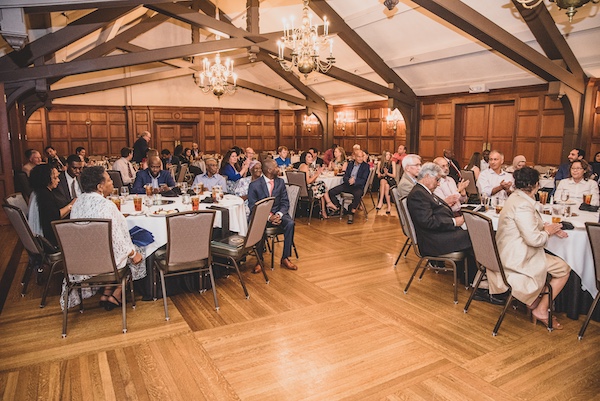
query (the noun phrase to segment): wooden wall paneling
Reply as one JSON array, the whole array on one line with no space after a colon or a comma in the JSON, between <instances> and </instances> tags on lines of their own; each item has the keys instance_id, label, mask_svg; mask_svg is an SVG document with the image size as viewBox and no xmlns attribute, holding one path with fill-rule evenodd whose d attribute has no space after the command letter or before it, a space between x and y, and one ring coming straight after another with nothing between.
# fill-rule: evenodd
<instances>
[{"instance_id":1,"label":"wooden wall paneling","mask_svg":"<svg viewBox=\"0 0 600 401\"><path fill-rule=\"evenodd\" d=\"M596 84L593 87L592 100L593 109L591 112L591 131L590 135L591 139L590 160L592 160L595 153L600 151L600 80L597 80Z\"/></svg>"},{"instance_id":2,"label":"wooden wall paneling","mask_svg":"<svg viewBox=\"0 0 600 401\"><path fill-rule=\"evenodd\" d=\"M296 149L296 136L295 115L293 111L279 111L278 114L278 131L277 146L285 146L289 149Z\"/></svg>"},{"instance_id":3,"label":"wooden wall paneling","mask_svg":"<svg viewBox=\"0 0 600 401\"><path fill-rule=\"evenodd\" d=\"M431 157L437 157L443 155L443 150L449 148L453 148L454 138L454 131L452 125L452 119L449 117L442 117L438 116L436 123L436 135L435 152Z\"/></svg>"},{"instance_id":4,"label":"wooden wall paneling","mask_svg":"<svg viewBox=\"0 0 600 401\"><path fill-rule=\"evenodd\" d=\"M199 133L198 142L200 149L210 153L215 153L221 147L217 144L220 143L220 137L219 130L217 130L217 120L215 111L203 111L201 114L201 128Z\"/></svg>"},{"instance_id":5,"label":"wooden wall paneling","mask_svg":"<svg viewBox=\"0 0 600 401\"><path fill-rule=\"evenodd\" d=\"M46 114L43 109L38 109L32 114L27 122L26 129L26 136L27 146L31 148L38 149L42 153L42 157L45 157L43 150L47 145L45 145L46 131ZM60 156L66 154L59 151Z\"/></svg>"},{"instance_id":6,"label":"wooden wall paneling","mask_svg":"<svg viewBox=\"0 0 600 401\"><path fill-rule=\"evenodd\" d=\"M458 105L458 135L462 142L456 151L462 155L460 161L462 165L466 165L471 156L475 152L482 152L484 144L487 140L489 105L481 104L474 105Z\"/></svg>"},{"instance_id":7,"label":"wooden wall paneling","mask_svg":"<svg viewBox=\"0 0 600 401\"><path fill-rule=\"evenodd\" d=\"M491 149L495 149L501 151L505 156L507 162L515 156L514 152L515 146L515 123L516 117L515 110L515 105L512 103L498 104L490 104L490 116L488 134L488 141L491 145Z\"/></svg>"},{"instance_id":8,"label":"wooden wall paneling","mask_svg":"<svg viewBox=\"0 0 600 401\"><path fill-rule=\"evenodd\" d=\"M9 119L9 111L6 106L4 84L0 82L0 99L2 99L0 106L0 199L4 199L8 195L14 192L14 185L13 160L11 146L18 149L21 148L20 142L25 138L19 138L19 135L15 136L15 132L10 130ZM7 225L10 224L3 210L0 213L0 225ZM12 118L21 118L17 112L17 107L15 106L12 111Z\"/></svg>"},{"instance_id":9,"label":"wooden wall paneling","mask_svg":"<svg viewBox=\"0 0 600 401\"><path fill-rule=\"evenodd\" d=\"M558 165L557 160L559 160L562 152L562 138L559 140L555 139L554 141L550 140L539 142L539 148L538 159L535 164L548 165Z\"/></svg>"}]
</instances>

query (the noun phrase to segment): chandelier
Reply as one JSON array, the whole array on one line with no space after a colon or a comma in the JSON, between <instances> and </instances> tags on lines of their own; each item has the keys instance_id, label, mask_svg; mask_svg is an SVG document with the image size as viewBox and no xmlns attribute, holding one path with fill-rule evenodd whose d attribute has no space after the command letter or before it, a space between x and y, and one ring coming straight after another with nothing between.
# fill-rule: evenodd
<instances>
[{"instance_id":1,"label":"chandelier","mask_svg":"<svg viewBox=\"0 0 600 401\"><path fill-rule=\"evenodd\" d=\"M404 119L402 115L399 110L396 108L394 110L390 112L386 118L386 123L388 131L389 130L393 130L394 134L395 133L397 132L398 122L404 121Z\"/></svg>"},{"instance_id":2,"label":"chandelier","mask_svg":"<svg viewBox=\"0 0 600 401\"><path fill-rule=\"evenodd\" d=\"M312 14L309 14L308 7L309 0L303 0L303 11L301 24L298 28L294 27L294 20L291 16L291 25L288 26L287 22L283 20L284 30L284 36L277 42L279 54L277 59L284 70L288 72L295 66L306 79L308 74L314 71L325 73L330 69L335 61L333 54L333 39L328 36L329 32L329 23L325 16L323 26L323 34L319 36L317 24L313 25L312 18ZM320 47L329 44L329 56L324 61L320 57ZM291 49L291 64L284 59L284 52L285 48Z\"/></svg>"},{"instance_id":3,"label":"chandelier","mask_svg":"<svg viewBox=\"0 0 600 401\"><path fill-rule=\"evenodd\" d=\"M345 131L347 122L348 123L350 123L354 122L354 121L351 116L344 112L338 112L336 115L335 121L335 125L336 129L340 130Z\"/></svg>"},{"instance_id":4,"label":"chandelier","mask_svg":"<svg viewBox=\"0 0 600 401\"><path fill-rule=\"evenodd\" d=\"M199 88L205 93L212 92L215 96L219 97L226 93L233 94L237 88L236 86L237 76L233 71L233 61L227 58L224 65L221 62L220 54L217 54L215 58L215 62L211 65L208 59L204 57L203 64L203 70L200 74L200 81ZM233 82L231 83L228 81L231 76Z\"/></svg>"},{"instance_id":5,"label":"chandelier","mask_svg":"<svg viewBox=\"0 0 600 401\"><path fill-rule=\"evenodd\" d=\"M548 0L551 2L556 3L559 9L567 9L566 13L569 18L569 22L572 22L573 17L577 11L576 9L590 2L597 4L600 0ZM528 9L532 9L539 5L544 0L515 0L521 4Z\"/></svg>"}]
</instances>

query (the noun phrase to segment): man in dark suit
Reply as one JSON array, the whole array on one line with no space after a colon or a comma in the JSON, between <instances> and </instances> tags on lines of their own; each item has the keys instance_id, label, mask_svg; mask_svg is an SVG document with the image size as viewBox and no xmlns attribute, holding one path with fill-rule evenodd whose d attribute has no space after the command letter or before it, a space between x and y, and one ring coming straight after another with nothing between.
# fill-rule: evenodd
<instances>
[{"instance_id":1,"label":"man in dark suit","mask_svg":"<svg viewBox=\"0 0 600 401\"><path fill-rule=\"evenodd\" d=\"M255 204L262 199L269 197L274 197L275 199L269 218L268 225L282 227L284 234L284 244L280 267L295 271L299 268L289 259L292 253L292 248L295 227L294 220L288 215L289 205L289 201L284 181L278 177L279 169L276 162L272 159L265 159L262 166L263 176L253 181L249 184L248 195L248 206L251 211ZM260 265L254 268L253 273L260 273ZM257 247L262 257L264 245Z\"/></svg>"},{"instance_id":2,"label":"man in dark suit","mask_svg":"<svg viewBox=\"0 0 600 401\"><path fill-rule=\"evenodd\" d=\"M134 144L133 156L133 160L137 163L141 163L146 156L149 147L149 143L151 138L151 134L147 131L144 131L136 141Z\"/></svg>"},{"instance_id":3,"label":"man in dark suit","mask_svg":"<svg viewBox=\"0 0 600 401\"><path fill-rule=\"evenodd\" d=\"M449 166L449 172L448 176L452 177L457 185L462 178L460 170L460 165L458 161L454 159L455 155L452 149L444 149L443 152L444 157L447 161Z\"/></svg>"},{"instance_id":4,"label":"man in dark suit","mask_svg":"<svg viewBox=\"0 0 600 401\"><path fill-rule=\"evenodd\" d=\"M61 172L59 175L59 182L57 187L52 192L60 209L69 204L74 199L82 193L79 180L84 163L78 155L74 154L68 157L66 161L66 171Z\"/></svg>"},{"instance_id":5,"label":"man in dark suit","mask_svg":"<svg viewBox=\"0 0 600 401\"><path fill-rule=\"evenodd\" d=\"M368 179L370 171L369 165L365 161L365 153L361 150L355 151L355 160L349 163L343 178L342 184L330 189L325 195L327 207L335 211L339 210L340 205L337 196L342 192L351 193L353 196L353 200L348 209L349 214L348 219L348 224L353 224L353 216L362 198L364 189Z\"/></svg>"},{"instance_id":6,"label":"man in dark suit","mask_svg":"<svg viewBox=\"0 0 600 401\"><path fill-rule=\"evenodd\" d=\"M308 150L312 155L313 157L313 164L315 168L323 165L324 163L323 159L322 158L318 156L319 152L320 151L316 148L313 147Z\"/></svg>"},{"instance_id":7,"label":"man in dark suit","mask_svg":"<svg viewBox=\"0 0 600 401\"><path fill-rule=\"evenodd\" d=\"M415 229L419 248L426 255L436 256L470 249L472 245L469 238L468 232L460 227L464 222L463 216L455 217L451 207L433 193L437 187L442 176L442 169L437 165L430 162L423 165L417 177L418 182L412 189L407 198L407 207L410 213Z\"/></svg>"},{"instance_id":8,"label":"man in dark suit","mask_svg":"<svg viewBox=\"0 0 600 401\"><path fill-rule=\"evenodd\" d=\"M63 157L59 156L53 146L47 146L44 150L45 153L47 157L47 163L51 164L60 172L61 172L65 171L66 167L66 161Z\"/></svg>"},{"instance_id":9,"label":"man in dark suit","mask_svg":"<svg viewBox=\"0 0 600 401\"><path fill-rule=\"evenodd\" d=\"M175 165L177 166L177 170L178 172L181 165L181 163L179 157L172 155L170 151L167 149L163 149L161 152L161 159L163 163L163 169L166 170L170 168L171 166Z\"/></svg>"},{"instance_id":10,"label":"man in dark suit","mask_svg":"<svg viewBox=\"0 0 600 401\"><path fill-rule=\"evenodd\" d=\"M138 194L145 193L145 187L148 183L153 187L155 193L165 192L170 190L177 185L176 184L169 171L162 170L162 162L160 158L156 156L151 156L148 161L148 168L137 172L135 181L132 189L132 193L136 193Z\"/></svg>"}]
</instances>

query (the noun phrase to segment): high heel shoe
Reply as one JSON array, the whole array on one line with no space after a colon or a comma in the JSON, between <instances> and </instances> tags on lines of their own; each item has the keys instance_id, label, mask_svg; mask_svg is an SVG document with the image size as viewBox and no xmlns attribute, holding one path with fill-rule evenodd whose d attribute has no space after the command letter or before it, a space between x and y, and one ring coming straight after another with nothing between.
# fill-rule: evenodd
<instances>
[{"instance_id":1,"label":"high heel shoe","mask_svg":"<svg viewBox=\"0 0 600 401\"><path fill-rule=\"evenodd\" d=\"M109 296L107 301L105 301L104 307L106 311L111 311L117 307L121 307L122 305L122 303L112 295L110 296ZM114 301L116 302L112 302L111 299Z\"/></svg>"},{"instance_id":2,"label":"high heel shoe","mask_svg":"<svg viewBox=\"0 0 600 401\"><path fill-rule=\"evenodd\" d=\"M546 328L550 328L548 326L548 317L544 318L539 318L532 314L531 313L532 322L535 326L539 320ZM556 316L552 315L552 329L555 330L562 330L565 328L557 321Z\"/></svg>"}]
</instances>

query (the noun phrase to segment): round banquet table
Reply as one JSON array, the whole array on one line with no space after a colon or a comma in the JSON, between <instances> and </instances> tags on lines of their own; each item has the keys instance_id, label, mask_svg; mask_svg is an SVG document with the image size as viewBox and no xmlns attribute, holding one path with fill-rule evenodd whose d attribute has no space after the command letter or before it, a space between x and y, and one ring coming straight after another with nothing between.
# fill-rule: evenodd
<instances>
[{"instance_id":1,"label":"round banquet table","mask_svg":"<svg viewBox=\"0 0 600 401\"><path fill-rule=\"evenodd\" d=\"M546 246L547 250L565 260L572 269L572 273L566 286L556 299L556 312L567 312L568 318L578 319L579 314L586 314L594 298L598 292L596 287L595 268L591 248L585 228L585 222L599 222L599 213L579 210L577 205L571 205L572 210L575 215L565 219L573 224L574 230L567 230L568 238L561 238L554 236L550 237ZM498 225L498 216L492 208L483 214L490 217L495 231ZM552 215L541 214L544 221L550 223ZM600 320L600 309L597 309L593 316L593 320Z\"/></svg>"},{"instance_id":2,"label":"round banquet table","mask_svg":"<svg viewBox=\"0 0 600 401\"><path fill-rule=\"evenodd\" d=\"M135 226L141 227L151 232L154 237L154 242L146 247L146 255L151 254L167 243L167 239L166 220L165 215L155 215L152 213L162 208L165 210L177 210L181 212L193 210L191 204L185 205L182 201L182 196L177 197L163 197L162 200L167 200L174 201L174 203L160 206L154 205L150 207L143 205L142 212L135 212L132 198L122 204L121 209L122 213L127 215L126 220L130 229ZM199 210L206 210L212 205L226 208L229 212L229 216L230 230L246 236L247 231L247 219L242 198L227 193L220 202L211 204L205 203L200 203ZM215 217L214 227L221 227L221 214L218 210ZM210 195L207 191L205 195L199 195L202 200ZM146 196L141 195L144 201Z\"/></svg>"}]
</instances>

